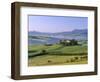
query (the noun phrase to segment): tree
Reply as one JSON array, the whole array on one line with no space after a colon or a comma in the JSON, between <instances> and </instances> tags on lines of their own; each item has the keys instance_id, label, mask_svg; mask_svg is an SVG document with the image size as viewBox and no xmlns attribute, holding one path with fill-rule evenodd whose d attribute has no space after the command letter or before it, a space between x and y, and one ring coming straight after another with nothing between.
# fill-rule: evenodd
<instances>
[{"instance_id":1,"label":"tree","mask_svg":"<svg viewBox=\"0 0 100 82\"><path fill-rule=\"evenodd\" d=\"M46 50L42 50L42 53L45 54L46 52Z\"/></svg>"},{"instance_id":2,"label":"tree","mask_svg":"<svg viewBox=\"0 0 100 82\"><path fill-rule=\"evenodd\" d=\"M77 45L79 43L74 39L71 40L71 45Z\"/></svg>"}]
</instances>

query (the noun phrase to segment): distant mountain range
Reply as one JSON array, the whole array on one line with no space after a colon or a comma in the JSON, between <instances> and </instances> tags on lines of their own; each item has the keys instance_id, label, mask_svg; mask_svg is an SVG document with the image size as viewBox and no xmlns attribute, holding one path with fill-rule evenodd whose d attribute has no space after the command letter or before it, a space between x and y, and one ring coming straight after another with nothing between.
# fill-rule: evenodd
<instances>
[{"instance_id":1,"label":"distant mountain range","mask_svg":"<svg viewBox=\"0 0 100 82\"><path fill-rule=\"evenodd\" d=\"M38 42L39 43L46 43L44 42L51 43L56 43L58 40L63 39L70 39L83 40L87 40L88 32L88 30L86 29L76 29L72 31L63 32L51 33L42 32L32 31L28 32L29 40L29 42L33 43L31 42L36 43Z\"/></svg>"}]
</instances>

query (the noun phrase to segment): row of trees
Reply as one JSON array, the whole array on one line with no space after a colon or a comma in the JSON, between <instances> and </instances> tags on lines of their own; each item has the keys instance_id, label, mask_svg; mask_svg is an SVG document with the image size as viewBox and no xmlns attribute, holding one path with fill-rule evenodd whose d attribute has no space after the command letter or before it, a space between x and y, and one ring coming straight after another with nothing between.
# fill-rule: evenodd
<instances>
[{"instance_id":1,"label":"row of trees","mask_svg":"<svg viewBox=\"0 0 100 82\"><path fill-rule=\"evenodd\" d=\"M59 43L65 46L76 45L78 45L78 41L74 39L70 40L60 40Z\"/></svg>"}]
</instances>

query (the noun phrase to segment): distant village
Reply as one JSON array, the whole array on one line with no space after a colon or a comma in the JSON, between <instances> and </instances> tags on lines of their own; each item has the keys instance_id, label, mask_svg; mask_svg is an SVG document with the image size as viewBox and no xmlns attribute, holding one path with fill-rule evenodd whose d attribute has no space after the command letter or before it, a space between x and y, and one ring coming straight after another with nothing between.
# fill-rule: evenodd
<instances>
[{"instance_id":1,"label":"distant village","mask_svg":"<svg viewBox=\"0 0 100 82\"><path fill-rule=\"evenodd\" d=\"M71 39L64 39L62 40L58 40L60 41L56 44L61 44L65 46L68 46L79 45L77 40L73 39L69 40ZM47 43L44 45L48 46L52 46L54 44Z\"/></svg>"}]
</instances>

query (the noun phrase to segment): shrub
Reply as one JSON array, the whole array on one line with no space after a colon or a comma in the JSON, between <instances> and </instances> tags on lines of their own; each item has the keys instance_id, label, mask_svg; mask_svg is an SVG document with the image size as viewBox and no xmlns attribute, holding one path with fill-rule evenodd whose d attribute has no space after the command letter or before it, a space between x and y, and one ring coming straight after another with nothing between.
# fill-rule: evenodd
<instances>
[{"instance_id":1,"label":"shrub","mask_svg":"<svg viewBox=\"0 0 100 82\"><path fill-rule=\"evenodd\" d=\"M42 54L45 54L46 52L46 50L42 50Z\"/></svg>"},{"instance_id":2,"label":"shrub","mask_svg":"<svg viewBox=\"0 0 100 82\"><path fill-rule=\"evenodd\" d=\"M78 57L74 57L76 61L77 60L80 59Z\"/></svg>"},{"instance_id":3,"label":"shrub","mask_svg":"<svg viewBox=\"0 0 100 82\"><path fill-rule=\"evenodd\" d=\"M48 63L53 62L50 60L48 60Z\"/></svg>"}]
</instances>

